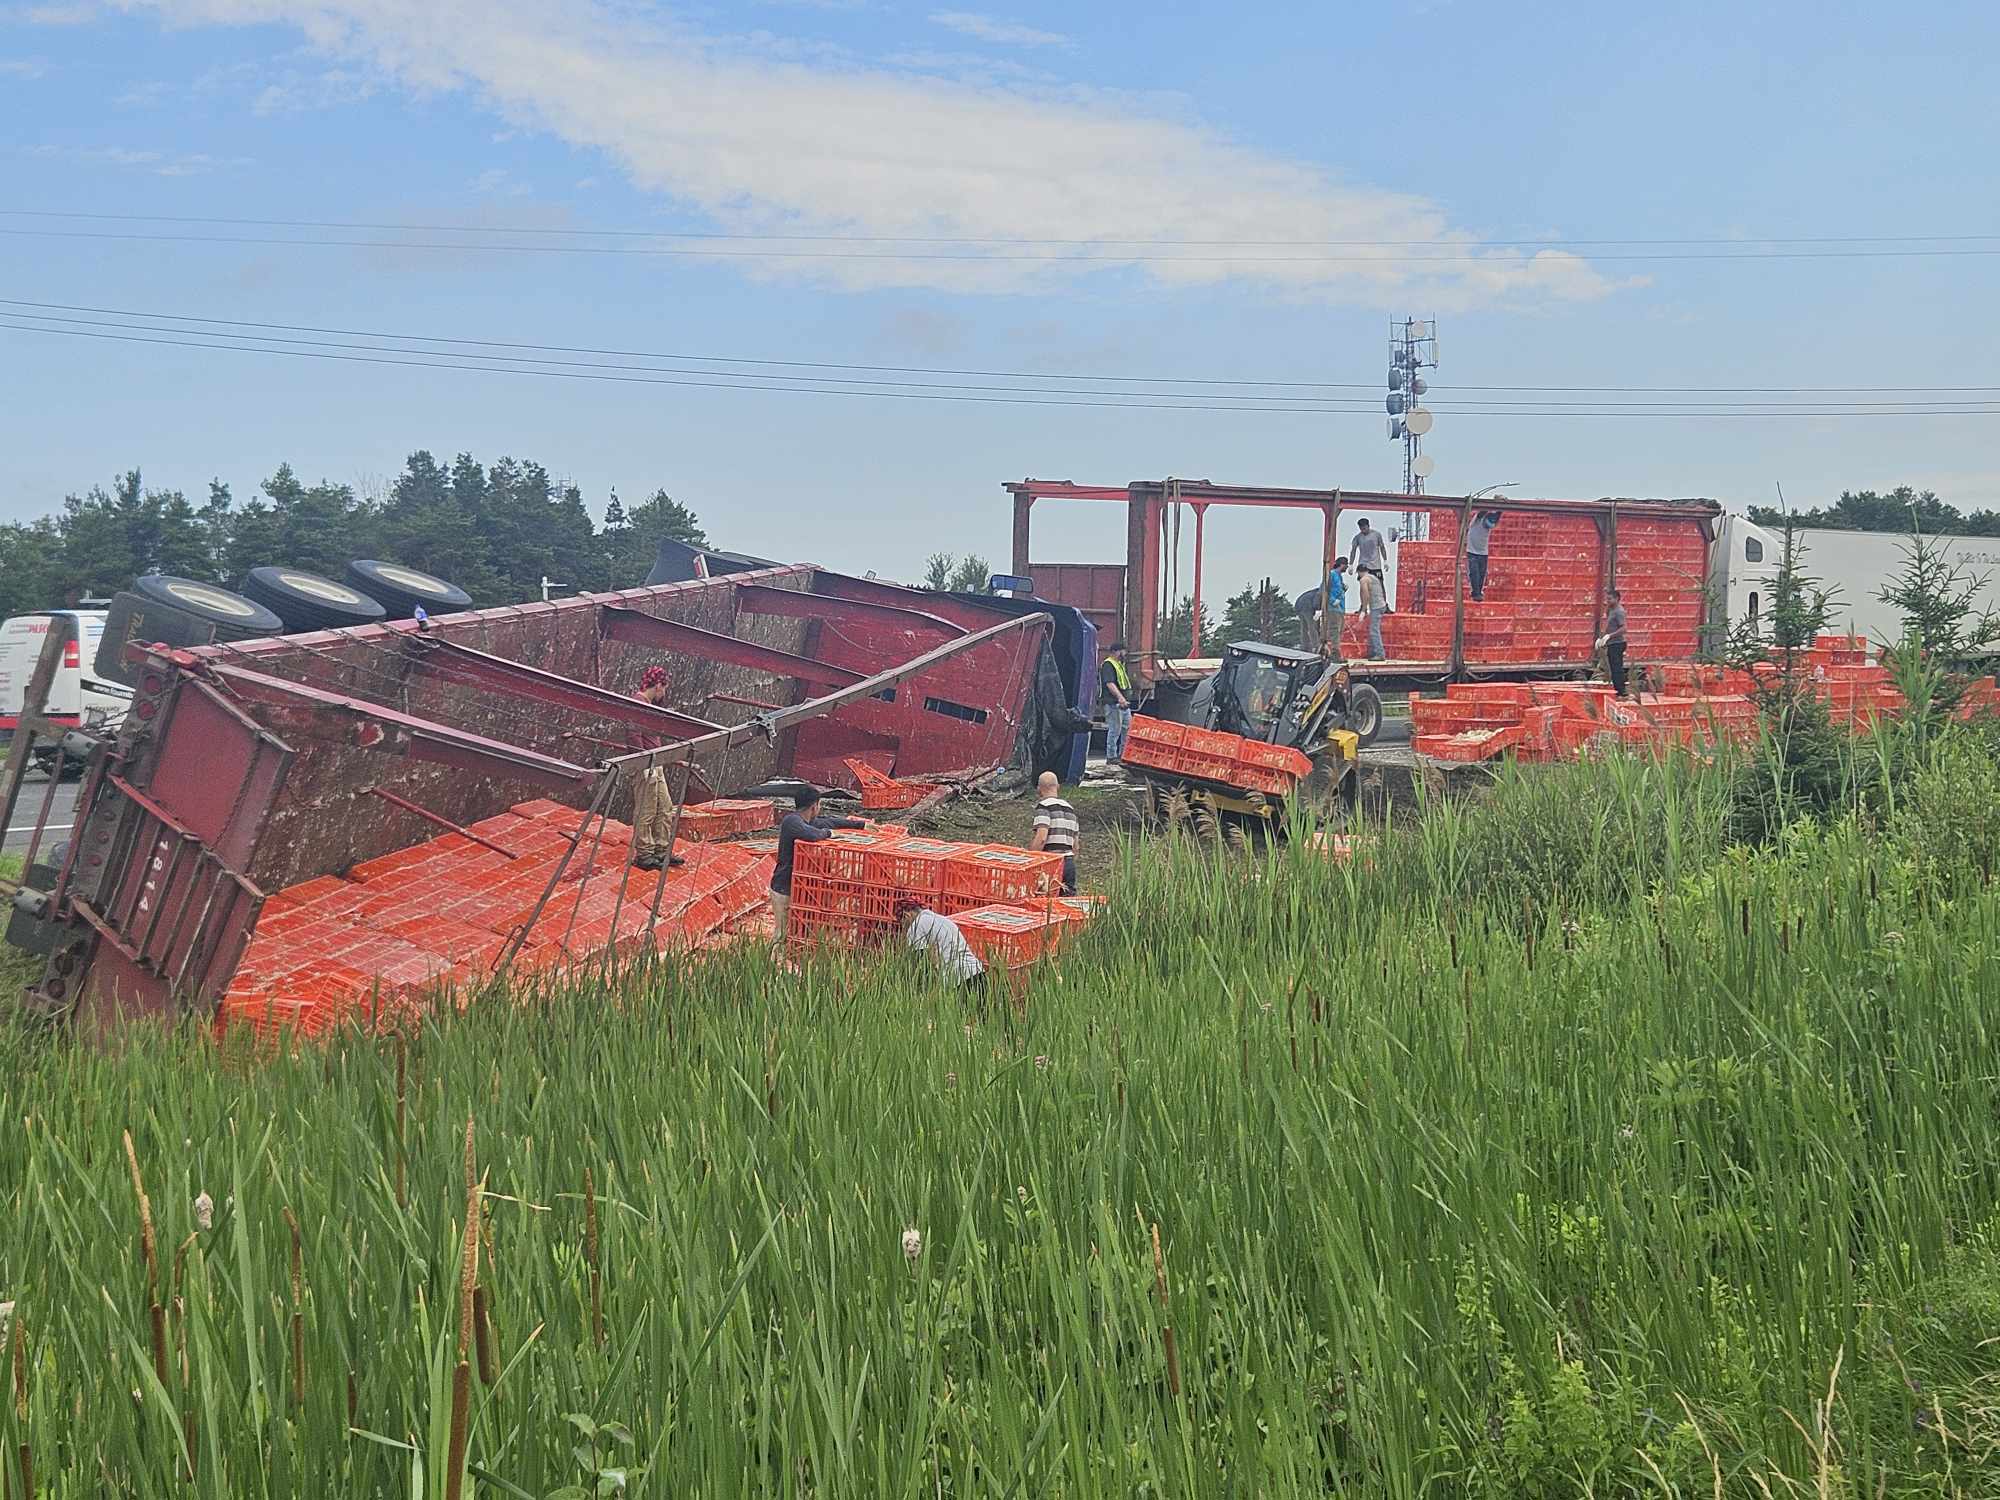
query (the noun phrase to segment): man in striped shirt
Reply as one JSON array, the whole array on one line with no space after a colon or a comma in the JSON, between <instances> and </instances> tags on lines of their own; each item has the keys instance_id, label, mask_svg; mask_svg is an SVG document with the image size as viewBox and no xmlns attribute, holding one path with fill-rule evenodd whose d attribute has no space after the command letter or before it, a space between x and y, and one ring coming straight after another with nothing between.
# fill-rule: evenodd
<instances>
[{"instance_id":1,"label":"man in striped shirt","mask_svg":"<svg viewBox=\"0 0 2000 1500\"><path fill-rule=\"evenodd\" d=\"M1037 788L1038 800L1029 847L1037 851L1060 852L1063 856L1063 895L1077 894L1077 874L1076 855L1081 825L1073 806L1059 795L1059 780L1053 772L1044 772L1038 777Z\"/></svg>"}]
</instances>

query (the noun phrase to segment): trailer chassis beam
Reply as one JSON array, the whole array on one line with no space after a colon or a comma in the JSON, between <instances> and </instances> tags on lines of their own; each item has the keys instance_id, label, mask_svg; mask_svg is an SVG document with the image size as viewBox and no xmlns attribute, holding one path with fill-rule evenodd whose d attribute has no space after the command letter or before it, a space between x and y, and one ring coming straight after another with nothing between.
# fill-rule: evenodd
<instances>
[{"instance_id":1,"label":"trailer chassis beam","mask_svg":"<svg viewBox=\"0 0 2000 1500\"><path fill-rule=\"evenodd\" d=\"M840 688L860 680L860 673L807 657L619 606L601 606L599 631L604 639L680 652L714 662L743 667L821 687Z\"/></svg>"},{"instance_id":2,"label":"trailer chassis beam","mask_svg":"<svg viewBox=\"0 0 2000 1500\"><path fill-rule=\"evenodd\" d=\"M206 674L240 701L257 706L260 721L299 735L337 741L431 763L565 788L589 782L591 770L538 752L455 729L403 713L365 699L352 698L220 662L189 658L182 665Z\"/></svg>"},{"instance_id":3,"label":"trailer chassis beam","mask_svg":"<svg viewBox=\"0 0 2000 1500\"><path fill-rule=\"evenodd\" d=\"M719 727L713 722L662 708L629 696L451 642L420 635L405 636L406 648L418 669L451 682L488 689L630 725L653 732L684 735L704 733Z\"/></svg>"}]
</instances>

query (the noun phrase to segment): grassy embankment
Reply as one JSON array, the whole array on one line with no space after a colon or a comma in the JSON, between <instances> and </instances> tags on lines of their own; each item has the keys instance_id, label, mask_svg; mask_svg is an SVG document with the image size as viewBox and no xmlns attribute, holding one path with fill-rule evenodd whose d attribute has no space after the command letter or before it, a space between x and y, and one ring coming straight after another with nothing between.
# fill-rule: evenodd
<instances>
[{"instance_id":1,"label":"grassy embankment","mask_svg":"<svg viewBox=\"0 0 2000 1500\"><path fill-rule=\"evenodd\" d=\"M492 1004L397 1040L358 1037L258 1062L187 1035L96 1052L17 1033L0 1042L0 1301L14 1302L11 1389L0 1423L10 1480L26 1452L40 1495L449 1495L460 1438L478 1495L543 1497L629 1465L627 1493L856 1495L1986 1495L2000 1485L2000 1080L1989 1017L2000 979L1992 826L1964 815L1983 768L1964 757L1911 773L1901 794L1760 848L1729 851L1730 769L1615 765L1505 778L1490 799L1396 828L1374 862L1342 869L1285 849L1232 865L1190 846L1126 846L1106 916L1030 992L1025 1014L975 1012L891 960L825 959L790 979L748 953L520 1008ZM469 1176L482 1221L474 1297L462 1297ZM465 1360L466 1423L454 1437L454 1367Z\"/></svg>"}]
</instances>

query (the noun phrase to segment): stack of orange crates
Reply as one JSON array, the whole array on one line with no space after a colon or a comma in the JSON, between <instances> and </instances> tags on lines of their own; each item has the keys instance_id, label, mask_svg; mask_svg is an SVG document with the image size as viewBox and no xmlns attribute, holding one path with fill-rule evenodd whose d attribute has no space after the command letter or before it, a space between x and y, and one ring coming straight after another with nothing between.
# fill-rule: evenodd
<instances>
[{"instance_id":1,"label":"stack of orange crates","mask_svg":"<svg viewBox=\"0 0 2000 1500\"><path fill-rule=\"evenodd\" d=\"M836 833L831 839L795 845L789 928L792 939L801 946L848 945L883 940L893 927L895 907L907 898L949 917L993 906L1046 901L1060 896L1062 854L911 837L898 830L892 834L876 831ZM1075 920L1076 912L1067 906L1058 920Z\"/></svg>"},{"instance_id":2,"label":"stack of orange crates","mask_svg":"<svg viewBox=\"0 0 2000 1500\"><path fill-rule=\"evenodd\" d=\"M1465 588L1465 660L1474 664L1587 663L1595 653L1597 591L1603 568L1603 546L1595 521L1589 516L1509 513L1492 534L1485 600L1476 602ZM1676 660L1695 656L1706 605L1707 544L1694 520L1647 516L1638 509L1620 511L1618 522L1618 582L1628 614L1628 636L1635 659ZM1397 608L1382 619L1385 656L1392 660L1437 661L1448 657L1460 559L1457 515L1434 512L1427 540L1399 542L1396 553ZM1346 657L1366 656L1366 621L1358 614L1352 580L1342 645Z\"/></svg>"},{"instance_id":3,"label":"stack of orange crates","mask_svg":"<svg viewBox=\"0 0 2000 1500\"><path fill-rule=\"evenodd\" d=\"M523 976L554 974L601 958L605 952L709 946L765 908L774 858L735 845L683 843L677 849L687 863L661 872L635 870L629 864L631 830L621 822L587 823L579 810L539 798L469 828L498 849L454 833L362 862L342 876L320 876L269 896L219 1010L217 1024L270 1033L284 1026L309 1037L350 1021L388 1021L446 991L466 992L485 982L514 933L523 937L512 971ZM552 891L551 878L567 852L570 857Z\"/></svg>"},{"instance_id":4,"label":"stack of orange crates","mask_svg":"<svg viewBox=\"0 0 2000 1500\"><path fill-rule=\"evenodd\" d=\"M1310 759L1299 751L1227 733L1167 722L1141 715L1133 718L1124 754L1124 762L1215 783L1282 796L1289 795L1312 768Z\"/></svg>"},{"instance_id":5,"label":"stack of orange crates","mask_svg":"<svg viewBox=\"0 0 2000 1500\"><path fill-rule=\"evenodd\" d=\"M1619 701L1603 683L1452 683L1443 698L1413 698L1410 704L1414 752L1439 760L1476 762L1510 750L1524 760L1569 755L1604 742L1661 748L1747 741L1758 733L1758 712L1753 696L1759 682L1782 670L1775 662L1762 662L1752 671L1691 662L1668 665L1663 674L1668 691ZM1821 636L1797 664L1811 691L1825 700L1836 719L1858 727L1901 711L1905 705L1887 667L1871 660L1867 642L1860 637ZM1968 693L1959 710L1967 716L2000 700L2000 685L1983 678Z\"/></svg>"}]
</instances>

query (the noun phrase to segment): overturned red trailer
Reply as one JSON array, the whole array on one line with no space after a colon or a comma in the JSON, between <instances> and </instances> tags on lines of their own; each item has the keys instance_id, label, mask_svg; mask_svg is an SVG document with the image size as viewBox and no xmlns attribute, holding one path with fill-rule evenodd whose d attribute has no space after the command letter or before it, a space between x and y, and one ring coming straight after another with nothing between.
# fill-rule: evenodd
<instances>
[{"instance_id":1,"label":"overturned red trailer","mask_svg":"<svg viewBox=\"0 0 2000 1500\"><path fill-rule=\"evenodd\" d=\"M849 758L902 777L1010 766L1030 772L1067 755L1078 724L1051 658L1049 615L1002 610L798 564L440 617L183 649L134 645L134 703L116 730L97 737L44 721L36 708L63 643L48 647L6 764L4 826L32 826L24 879L0 882L12 904L7 939L43 959L25 998L32 1011L100 1031L129 1016L210 1015L230 983L268 895L487 819L529 798L611 813L629 793L627 772L647 763L672 766L676 792L691 804L785 778L852 788ZM24 776L39 740L55 739L84 769L69 838L48 836L52 778L37 811L23 805ZM633 696L648 665L670 672L669 703L658 708Z\"/></svg>"}]
</instances>

